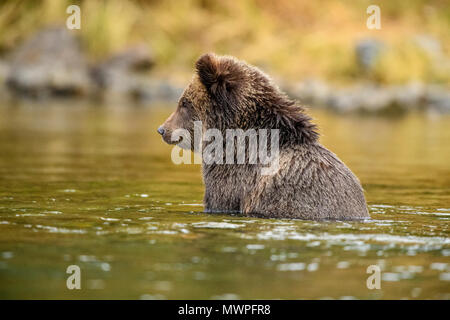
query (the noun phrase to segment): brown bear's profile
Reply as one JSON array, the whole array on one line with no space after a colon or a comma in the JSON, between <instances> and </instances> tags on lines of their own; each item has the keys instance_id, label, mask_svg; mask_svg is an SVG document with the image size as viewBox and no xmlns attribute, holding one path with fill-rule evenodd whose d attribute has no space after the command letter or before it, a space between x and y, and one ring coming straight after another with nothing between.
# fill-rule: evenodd
<instances>
[{"instance_id":1,"label":"brown bear's profile","mask_svg":"<svg viewBox=\"0 0 450 320\"><path fill-rule=\"evenodd\" d=\"M196 63L196 73L180 99L176 110L158 130L166 143L175 144L181 141L172 141L172 134L175 129L184 128L193 136L194 132L194 121L201 121L204 130L215 128L225 136L227 129L256 129L279 129L279 166L277 171L270 175L261 175L262 164L238 164L202 163L202 170L205 187L204 204L206 212L239 212L249 216L272 218L294 218L315 220L326 219L363 219L369 216L362 188L358 179L338 157L319 143L315 124L311 124L311 118L305 114L303 108L283 94L267 75L258 69L232 57L204 54ZM201 143L204 148L208 142L202 139ZM194 148L192 142L189 147Z\"/></svg>"}]
</instances>

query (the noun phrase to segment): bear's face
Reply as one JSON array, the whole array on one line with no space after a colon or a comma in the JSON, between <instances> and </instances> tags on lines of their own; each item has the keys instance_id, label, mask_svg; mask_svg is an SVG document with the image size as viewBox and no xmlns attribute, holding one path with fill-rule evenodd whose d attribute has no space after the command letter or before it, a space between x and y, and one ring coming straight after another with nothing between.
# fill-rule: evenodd
<instances>
[{"instance_id":1,"label":"bear's face","mask_svg":"<svg viewBox=\"0 0 450 320\"><path fill-rule=\"evenodd\" d=\"M227 105L236 100L237 87L239 82L243 83L244 67L236 60L232 58L219 57L212 54L205 54L196 62L196 72L192 80L185 90L178 103L177 109L169 117L158 129L164 141L169 144L176 144L183 148L189 149L193 149L193 144L188 140L194 135L194 121L202 121L203 127L210 128L223 128L223 123L222 119L233 118L229 112ZM186 129L190 136L183 135L180 139L178 133L173 138L172 136L177 129ZM240 117L243 116L244 111L240 110Z\"/></svg>"},{"instance_id":2,"label":"bear's face","mask_svg":"<svg viewBox=\"0 0 450 320\"><path fill-rule=\"evenodd\" d=\"M204 121L204 111L210 103L209 98L203 86L196 75L185 89L183 94L179 100L177 108L157 130L161 134L164 141L169 144L177 144L181 147L187 149L193 149L192 141L194 136L194 121ZM183 134L182 130L175 137L173 135L177 129L184 129L188 131Z\"/></svg>"}]
</instances>

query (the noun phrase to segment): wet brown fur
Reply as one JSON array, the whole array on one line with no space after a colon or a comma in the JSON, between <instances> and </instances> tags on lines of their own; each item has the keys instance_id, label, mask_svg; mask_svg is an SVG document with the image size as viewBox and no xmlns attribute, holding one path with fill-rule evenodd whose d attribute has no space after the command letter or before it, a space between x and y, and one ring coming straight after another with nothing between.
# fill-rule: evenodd
<instances>
[{"instance_id":1,"label":"wet brown fur","mask_svg":"<svg viewBox=\"0 0 450 320\"><path fill-rule=\"evenodd\" d=\"M334 154L319 143L317 129L302 107L282 93L269 77L258 69L232 57L205 54L196 62L196 73L180 99L177 109L162 126L165 130L162 138L169 143L173 143L170 138L173 131L178 128L185 128L193 135L193 121L202 121L204 130L211 128L219 129L225 137L225 129L280 129L280 169L273 175L261 175L261 164L201 164L205 189L204 204L206 212L238 212L250 216L273 218L295 218L316 220L327 219L363 219L369 217L363 191L358 179L342 161Z\"/></svg>"}]
</instances>

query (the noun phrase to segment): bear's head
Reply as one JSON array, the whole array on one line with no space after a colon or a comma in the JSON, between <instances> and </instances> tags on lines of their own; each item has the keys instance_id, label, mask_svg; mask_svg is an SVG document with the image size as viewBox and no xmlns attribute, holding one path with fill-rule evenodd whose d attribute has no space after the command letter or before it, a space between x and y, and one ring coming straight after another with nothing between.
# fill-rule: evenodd
<instances>
[{"instance_id":1,"label":"bear's head","mask_svg":"<svg viewBox=\"0 0 450 320\"><path fill-rule=\"evenodd\" d=\"M158 129L164 141L170 144L179 144L183 138L172 140L172 133L177 129L186 129L190 136L194 137L194 121L201 121L204 129L217 129L224 133L226 129L280 129L280 144L291 142L296 143L314 143L318 137L315 125L310 122L311 118L305 114L303 108L283 94L269 77L257 68L230 56L219 56L209 53L200 57L196 63L196 73L180 98L177 108ZM190 143L192 150L194 145Z\"/></svg>"}]
</instances>

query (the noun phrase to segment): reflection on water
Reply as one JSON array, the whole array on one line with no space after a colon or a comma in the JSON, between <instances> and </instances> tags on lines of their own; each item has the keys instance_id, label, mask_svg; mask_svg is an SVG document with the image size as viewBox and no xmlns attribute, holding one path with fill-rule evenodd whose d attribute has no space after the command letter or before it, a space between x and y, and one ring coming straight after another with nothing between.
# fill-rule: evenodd
<instances>
[{"instance_id":1,"label":"reflection on water","mask_svg":"<svg viewBox=\"0 0 450 320\"><path fill-rule=\"evenodd\" d=\"M172 110L166 107L127 108L67 105L52 106L1 106L0 114L0 298L91 298L174 299L299 298L347 299L450 298L450 240L448 227L450 218L450 118L412 114L396 119L335 115L322 111L313 112L323 134L322 142L341 157L360 178L365 189L372 220L361 222L324 222L259 219L229 215L202 213L202 183L198 165L176 166L170 162L170 147L160 141L156 128ZM367 266L378 264L382 271L382 290L370 290L366 288ZM73 264L79 265L82 271L82 290L68 290L66 268Z\"/></svg>"}]
</instances>

